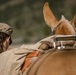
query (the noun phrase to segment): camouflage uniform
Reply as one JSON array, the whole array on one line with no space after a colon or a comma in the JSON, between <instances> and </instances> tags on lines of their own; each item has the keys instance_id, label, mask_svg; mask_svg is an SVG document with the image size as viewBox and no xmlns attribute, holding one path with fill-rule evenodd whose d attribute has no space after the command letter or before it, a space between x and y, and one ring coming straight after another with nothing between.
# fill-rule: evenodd
<instances>
[{"instance_id":1,"label":"camouflage uniform","mask_svg":"<svg viewBox=\"0 0 76 75\"><path fill-rule=\"evenodd\" d=\"M10 25L4 23L0 23L0 33L3 34L10 36L11 36L11 35L13 31L14 30L10 27L12 26L8 26ZM2 47L2 43L0 41L0 53L4 51ZM12 40L10 37L10 42L11 44ZM1 41L1 37L0 39ZM5 40L5 39L4 38L4 40Z\"/></svg>"}]
</instances>

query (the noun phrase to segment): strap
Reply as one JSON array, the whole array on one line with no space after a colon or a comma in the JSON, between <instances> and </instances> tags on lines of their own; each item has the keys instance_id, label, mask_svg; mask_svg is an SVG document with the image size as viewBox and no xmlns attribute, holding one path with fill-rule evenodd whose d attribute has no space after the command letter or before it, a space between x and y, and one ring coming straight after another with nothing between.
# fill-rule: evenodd
<instances>
[{"instance_id":1,"label":"strap","mask_svg":"<svg viewBox=\"0 0 76 75\"><path fill-rule=\"evenodd\" d=\"M41 53L37 50L36 51L29 53L26 57L24 61L24 63L21 69L21 70L23 74L27 67L28 68L30 66L31 62L31 60L30 62L31 58L36 57Z\"/></svg>"},{"instance_id":2,"label":"strap","mask_svg":"<svg viewBox=\"0 0 76 75\"><path fill-rule=\"evenodd\" d=\"M56 36L54 39L54 41L70 41L71 40L76 41L76 35L66 35L62 36Z\"/></svg>"},{"instance_id":3,"label":"strap","mask_svg":"<svg viewBox=\"0 0 76 75\"><path fill-rule=\"evenodd\" d=\"M55 35L56 31L56 29L60 26L62 22L61 22L53 29L52 34L53 35Z\"/></svg>"},{"instance_id":4,"label":"strap","mask_svg":"<svg viewBox=\"0 0 76 75\"><path fill-rule=\"evenodd\" d=\"M56 36L54 39L54 44L55 46L53 47L57 48L55 47L59 48L57 47L64 48L69 48L69 47L73 48L76 43L76 35L66 35L62 36Z\"/></svg>"}]
</instances>

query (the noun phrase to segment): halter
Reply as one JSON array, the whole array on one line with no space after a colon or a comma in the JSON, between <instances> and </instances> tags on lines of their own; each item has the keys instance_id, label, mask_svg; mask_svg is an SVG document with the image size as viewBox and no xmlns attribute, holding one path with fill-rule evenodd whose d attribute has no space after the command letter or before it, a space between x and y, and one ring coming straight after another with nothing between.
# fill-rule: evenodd
<instances>
[{"instance_id":1,"label":"halter","mask_svg":"<svg viewBox=\"0 0 76 75\"><path fill-rule=\"evenodd\" d=\"M55 34L57 27L59 27L61 25L62 21L53 29L52 34L52 35L56 35Z\"/></svg>"}]
</instances>

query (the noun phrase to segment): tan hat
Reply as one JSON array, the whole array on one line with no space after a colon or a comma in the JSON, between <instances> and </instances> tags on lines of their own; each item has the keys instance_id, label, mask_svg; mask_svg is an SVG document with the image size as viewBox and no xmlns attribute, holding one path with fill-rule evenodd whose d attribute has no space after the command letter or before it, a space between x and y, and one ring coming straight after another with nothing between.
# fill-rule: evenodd
<instances>
[{"instance_id":1,"label":"tan hat","mask_svg":"<svg viewBox=\"0 0 76 75\"><path fill-rule=\"evenodd\" d=\"M2 32L8 35L11 35L13 31L12 27L5 23L0 23L0 32Z\"/></svg>"}]
</instances>

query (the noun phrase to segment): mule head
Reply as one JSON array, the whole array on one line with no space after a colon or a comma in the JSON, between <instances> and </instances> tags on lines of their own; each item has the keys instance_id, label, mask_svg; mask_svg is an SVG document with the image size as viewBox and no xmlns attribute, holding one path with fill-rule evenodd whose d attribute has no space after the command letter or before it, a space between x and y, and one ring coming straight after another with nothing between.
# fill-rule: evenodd
<instances>
[{"instance_id":1,"label":"mule head","mask_svg":"<svg viewBox=\"0 0 76 75\"><path fill-rule=\"evenodd\" d=\"M74 28L68 20L62 15L62 16L56 27L54 28L55 30L54 34L67 35L75 35L76 33Z\"/></svg>"},{"instance_id":2,"label":"mule head","mask_svg":"<svg viewBox=\"0 0 76 75\"><path fill-rule=\"evenodd\" d=\"M76 32L76 13L74 17L70 22L73 26L75 29Z\"/></svg>"},{"instance_id":3,"label":"mule head","mask_svg":"<svg viewBox=\"0 0 76 75\"><path fill-rule=\"evenodd\" d=\"M47 1L44 5L43 9L43 13L44 19L46 23L50 28L51 26L52 31L54 31L54 34L65 35L70 35L75 34L75 29L74 29L72 24L71 26L71 23L66 19L62 16L61 20L59 21L57 20L52 11L50 8L49 4L48 3ZM75 17L74 20L76 20Z\"/></svg>"}]
</instances>

